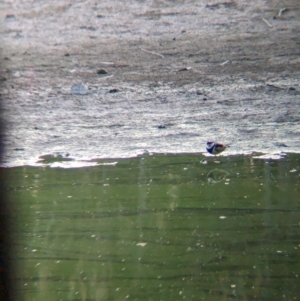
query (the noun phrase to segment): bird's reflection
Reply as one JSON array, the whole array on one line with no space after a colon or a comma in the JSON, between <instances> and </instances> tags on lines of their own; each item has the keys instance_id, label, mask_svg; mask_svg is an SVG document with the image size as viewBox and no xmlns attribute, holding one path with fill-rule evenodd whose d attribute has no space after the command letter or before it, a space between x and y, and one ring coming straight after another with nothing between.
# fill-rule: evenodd
<instances>
[{"instance_id":1,"label":"bird's reflection","mask_svg":"<svg viewBox=\"0 0 300 301\"><path fill-rule=\"evenodd\" d=\"M226 179L226 177L230 174L224 170L216 168L208 172L207 176L209 185L210 184L214 184Z\"/></svg>"}]
</instances>

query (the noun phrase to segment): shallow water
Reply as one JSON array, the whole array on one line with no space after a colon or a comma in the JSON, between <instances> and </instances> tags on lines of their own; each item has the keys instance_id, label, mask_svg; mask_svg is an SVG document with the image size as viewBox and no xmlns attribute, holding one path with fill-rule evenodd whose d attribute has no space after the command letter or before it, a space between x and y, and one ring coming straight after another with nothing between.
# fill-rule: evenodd
<instances>
[{"instance_id":1,"label":"shallow water","mask_svg":"<svg viewBox=\"0 0 300 301\"><path fill-rule=\"evenodd\" d=\"M118 163L78 169L68 169L33 167L19 167L4 170L9 180L5 185L15 214L15 250L14 261L16 268L15 278L19 300L243 300L299 300L300 242L300 156L291 154L281 160L256 160L250 156L216 157L205 158L194 155L145 155L134 159L106 160L99 163Z\"/></svg>"}]
</instances>

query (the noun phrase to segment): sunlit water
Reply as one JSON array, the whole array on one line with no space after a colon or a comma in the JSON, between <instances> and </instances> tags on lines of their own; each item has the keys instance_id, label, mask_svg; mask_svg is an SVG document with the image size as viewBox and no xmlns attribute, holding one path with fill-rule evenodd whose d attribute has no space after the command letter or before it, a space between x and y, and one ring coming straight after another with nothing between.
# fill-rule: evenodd
<instances>
[{"instance_id":1,"label":"sunlit water","mask_svg":"<svg viewBox=\"0 0 300 301\"><path fill-rule=\"evenodd\" d=\"M3 185L10 199L15 217L14 255L16 292L20 300L228 300L300 300L300 155L289 155L285 159L270 161L256 160L249 156L205 158L197 155L146 155L135 159L107 160L102 162L118 162L117 164L75 169L28 167L5 169L9 181Z\"/></svg>"}]
</instances>

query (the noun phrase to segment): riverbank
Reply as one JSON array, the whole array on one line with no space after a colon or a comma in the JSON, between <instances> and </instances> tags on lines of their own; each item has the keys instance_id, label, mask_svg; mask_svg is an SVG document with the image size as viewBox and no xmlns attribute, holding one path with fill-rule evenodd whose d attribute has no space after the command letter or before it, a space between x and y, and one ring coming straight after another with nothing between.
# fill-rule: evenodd
<instances>
[{"instance_id":1,"label":"riverbank","mask_svg":"<svg viewBox=\"0 0 300 301\"><path fill-rule=\"evenodd\" d=\"M177 2L131 1L122 5L118 2L110 1L75 3L68 1L53 3L41 2L37 4L16 1L1 4L1 27L2 43L1 64L2 94L5 128L3 166L36 165L42 155L62 156L81 163L99 158L120 158L136 156L145 152L167 153L198 153L205 152L206 139L215 139L232 145L225 155L261 152L271 156L283 152L299 152L300 118L299 52L300 8L298 1L256 1L255 5L246 1L216 2Z\"/></svg>"}]
</instances>

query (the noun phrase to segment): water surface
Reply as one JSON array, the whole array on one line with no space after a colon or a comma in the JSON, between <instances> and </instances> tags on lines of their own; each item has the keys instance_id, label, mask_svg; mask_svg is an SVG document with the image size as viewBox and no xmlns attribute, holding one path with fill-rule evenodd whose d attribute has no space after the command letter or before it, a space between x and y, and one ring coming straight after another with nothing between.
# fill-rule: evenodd
<instances>
[{"instance_id":1,"label":"water surface","mask_svg":"<svg viewBox=\"0 0 300 301\"><path fill-rule=\"evenodd\" d=\"M16 268L15 279L20 300L222 300L299 300L300 292L299 278L300 222L300 156L291 154L281 160L256 160L250 156L214 157L206 158L196 155L145 155L134 159L104 160L99 163L117 163L77 169L64 169L44 167L19 167L4 170L9 180L5 185L15 214L15 248L14 261Z\"/></svg>"}]
</instances>

